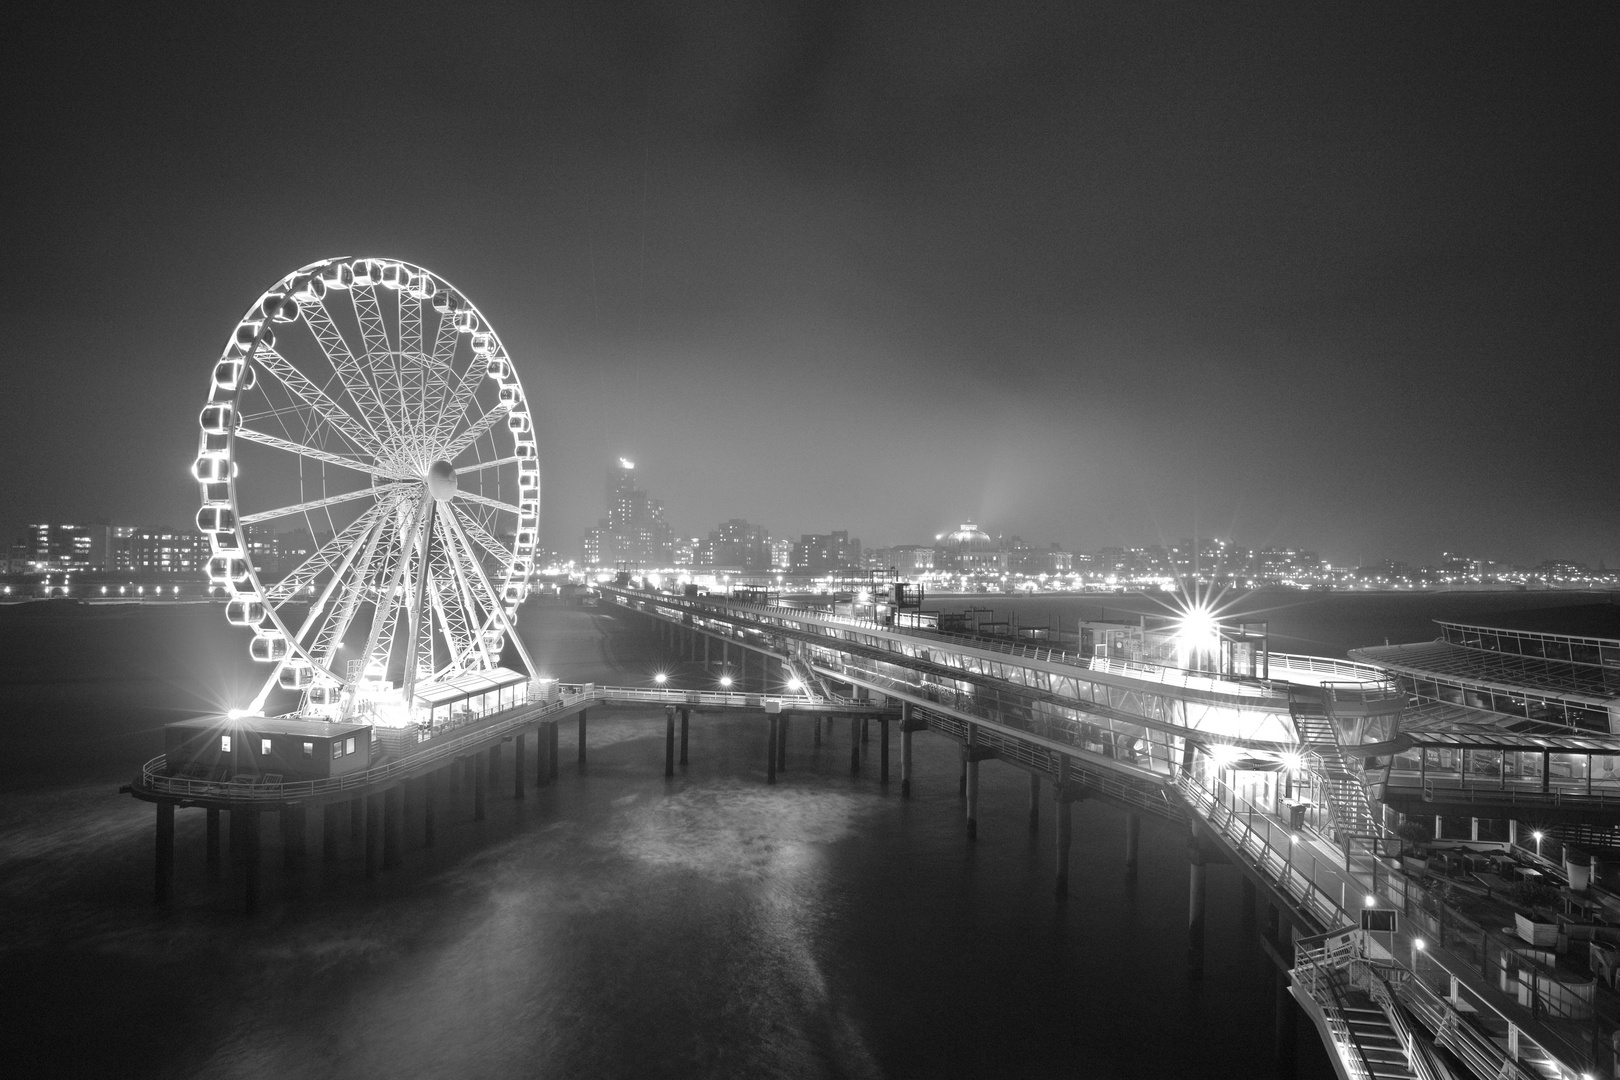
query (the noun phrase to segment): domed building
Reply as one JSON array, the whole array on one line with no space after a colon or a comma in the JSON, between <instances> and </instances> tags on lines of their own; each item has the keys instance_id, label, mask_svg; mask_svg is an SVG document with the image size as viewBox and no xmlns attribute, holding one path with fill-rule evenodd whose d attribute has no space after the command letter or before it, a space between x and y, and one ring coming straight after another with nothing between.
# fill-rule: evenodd
<instances>
[{"instance_id":1,"label":"domed building","mask_svg":"<svg viewBox=\"0 0 1620 1080\"><path fill-rule=\"evenodd\" d=\"M1007 570L1006 553L1001 550L997 541L970 520L965 522L956 530L939 538L936 545L935 568L949 573L999 575Z\"/></svg>"}]
</instances>

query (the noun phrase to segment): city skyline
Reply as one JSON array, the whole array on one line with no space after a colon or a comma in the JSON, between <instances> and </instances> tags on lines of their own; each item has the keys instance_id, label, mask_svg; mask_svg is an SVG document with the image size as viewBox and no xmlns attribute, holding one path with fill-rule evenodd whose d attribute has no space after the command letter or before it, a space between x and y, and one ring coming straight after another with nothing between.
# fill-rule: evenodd
<instances>
[{"instance_id":1,"label":"city skyline","mask_svg":"<svg viewBox=\"0 0 1620 1080\"><path fill-rule=\"evenodd\" d=\"M652 486L692 524L746 515L794 534L835 527L880 541L930 535L971 516L1085 549L1208 533L1307 546L1340 563L1469 547L1508 562L1553 557L1620 563L1620 505L1591 495L1591 474L1620 453L1606 404L1620 395L1616 316L1612 34L1579 11L1469 6L1337 11L1009 7L918 18L830 7L785 13L774 28L708 14L514 13L459 21L432 74L362 105L291 120L287 88L319 96L317 72L348 70L354 49L415 64L410 20L331 11L318 32L271 40L242 57L215 44L263 37L246 12L113 13L67 46L51 24L20 25L7 75L14 164L7 174L13 399L33 403L9 421L0 500L11 531L42 519L189 520L187 469L210 366L248 304L277 276L325 255L389 253L441 269L497 323L534 402L548 546L563 548L598 515L599 462L620 454L646 463Z\"/></svg>"}]
</instances>

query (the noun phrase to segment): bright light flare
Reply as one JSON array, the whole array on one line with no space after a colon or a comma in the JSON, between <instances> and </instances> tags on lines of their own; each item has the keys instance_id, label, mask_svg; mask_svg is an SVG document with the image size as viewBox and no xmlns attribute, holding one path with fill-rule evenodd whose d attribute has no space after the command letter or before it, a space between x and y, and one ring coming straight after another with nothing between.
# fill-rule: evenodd
<instances>
[{"instance_id":1,"label":"bright light flare","mask_svg":"<svg viewBox=\"0 0 1620 1080\"><path fill-rule=\"evenodd\" d=\"M729 688L732 685L733 681L731 677L729 675L720 677L720 686Z\"/></svg>"},{"instance_id":2,"label":"bright light flare","mask_svg":"<svg viewBox=\"0 0 1620 1080\"><path fill-rule=\"evenodd\" d=\"M228 719L233 720L238 720L247 715L245 710L238 708L230 708L226 714Z\"/></svg>"},{"instance_id":3,"label":"bright light flare","mask_svg":"<svg viewBox=\"0 0 1620 1080\"><path fill-rule=\"evenodd\" d=\"M1279 760L1286 771L1292 773L1301 771L1304 763L1303 757L1300 753L1292 751L1284 751L1279 756Z\"/></svg>"},{"instance_id":4,"label":"bright light flare","mask_svg":"<svg viewBox=\"0 0 1620 1080\"><path fill-rule=\"evenodd\" d=\"M1235 746L1217 743L1210 746L1209 751L1211 757L1218 767L1225 768L1232 764L1242 753L1241 749Z\"/></svg>"},{"instance_id":5,"label":"bright light flare","mask_svg":"<svg viewBox=\"0 0 1620 1080\"><path fill-rule=\"evenodd\" d=\"M788 679L786 686L790 691L797 692L801 690L803 685L800 679L795 676Z\"/></svg>"},{"instance_id":6,"label":"bright light flare","mask_svg":"<svg viewBox=\"0 0 1620 1080\"><path fill-rule=\"evenodd\" d=\"M666 683L668 679L667 673L659 672L654 675L654 680L657 684L662 685Z\"/></svg>"}]
</instances>

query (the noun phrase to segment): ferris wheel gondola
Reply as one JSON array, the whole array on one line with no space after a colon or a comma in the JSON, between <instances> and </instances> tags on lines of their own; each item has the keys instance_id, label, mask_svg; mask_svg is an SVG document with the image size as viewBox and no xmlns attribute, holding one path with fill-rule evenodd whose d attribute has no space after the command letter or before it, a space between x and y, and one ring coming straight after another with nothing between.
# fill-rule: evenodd
<instances>
[{"instance_id":1,"label":"ferris wheel gondola","mask_svg":"<svg viewBox=\"0 0 1620 1080\"><path fill-rule=\"evenodd\" d=\"M227 594L226 623L251 629L250 656L270 669L247 711L260 712L277 692L295 695L302 715L344 720L360 712L394 727L409 723L424 686L518 663L531 678L536 671L515 628L517 608L525 600L539 526L539 461L529 404L506 349L484 315L447 281L419 266L380 257L316 262L286 276L248 308L213 367L192 471L203 496L196 526L210 538L210 585Z\"/></svg>"}]
</instances>

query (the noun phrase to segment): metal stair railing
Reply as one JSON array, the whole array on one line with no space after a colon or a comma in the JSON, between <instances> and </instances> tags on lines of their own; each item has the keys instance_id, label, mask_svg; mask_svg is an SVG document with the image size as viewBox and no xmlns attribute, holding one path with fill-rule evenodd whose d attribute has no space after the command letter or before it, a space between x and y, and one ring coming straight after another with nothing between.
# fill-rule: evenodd
<instances>
[{"instance_id":1,"label":"metal stair railing","mask_svg":"<svg viewBox=\"0 0 1620 1080\"><path fill-rule=\"evenodd\" d=\"M1349 931L1342 930L1314 938L1306 938L1296 943L1295 966L1290 973L1294 985L1304 991L1316 1005L1324 1020L1331 1039L1348 1076L1364 1080L1377 1080L1377 1075L1347 1017L1347 1007L1341 987L1340 964L1336 962L1354 943Z\"/></svg>"}]
</instances>

